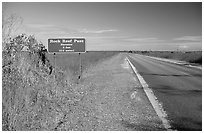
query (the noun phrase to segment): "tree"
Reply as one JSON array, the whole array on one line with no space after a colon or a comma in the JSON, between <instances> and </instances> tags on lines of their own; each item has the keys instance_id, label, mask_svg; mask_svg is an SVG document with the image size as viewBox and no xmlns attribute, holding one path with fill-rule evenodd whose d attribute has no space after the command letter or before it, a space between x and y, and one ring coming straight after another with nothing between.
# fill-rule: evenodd
<instances>
[{"instance_id":1,"label":"tree","mask_svg":"<svg viewBox=\"0 0 204 133\"><path fill-rule=\"evenodd\" d=\"M17 31L17 30L21 25L23 21L23 19L17 15L16 14L12 14L7 18L4 17L6 16L1 16L3 17L2 22L2 45L3 43L2 49L4 49L4 48L6 44L6 43L10 42L11 37L14 32Z\"/></svg>"}]
</instances>

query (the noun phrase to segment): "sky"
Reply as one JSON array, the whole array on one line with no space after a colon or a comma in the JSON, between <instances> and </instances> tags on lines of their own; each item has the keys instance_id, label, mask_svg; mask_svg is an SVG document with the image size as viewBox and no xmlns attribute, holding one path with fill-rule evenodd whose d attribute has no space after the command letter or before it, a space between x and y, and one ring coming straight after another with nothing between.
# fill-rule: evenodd
<instances>
[{"instance_id":1,"label":"sky","mask_svg":"<svg viewBox=\"0 0 204 133\"><path fill-rule=\"evenodd\" d=\"M45 3L38 2L38 3L29 2L13 3L3 3L3 12L7 17L14 13L23 18L23 23L16 33L25 33L29 35L35 35L37 39L41 41L47 47L49 37L50 38L61 38L84 37L86 40L86 50L150 50L155 51L162 50L179 50L181 51L202 50L202 3L197 2L193 3L178 2L174 3L167 2L163 3L156 2L152 3L148 2L143 3L135 2L119 2L107 3L103 2L91 3L90 2L84 3L80 2L76 3L65 2Z\"/></svg>"}]
</instances>

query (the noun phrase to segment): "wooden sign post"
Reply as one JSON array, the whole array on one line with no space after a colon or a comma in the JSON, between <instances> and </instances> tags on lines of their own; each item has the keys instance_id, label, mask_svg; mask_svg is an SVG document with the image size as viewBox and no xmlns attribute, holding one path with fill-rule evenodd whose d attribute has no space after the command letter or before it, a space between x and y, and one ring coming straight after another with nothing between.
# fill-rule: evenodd
<instances>
[{"instance_id":1,"label":"wooden sign post","mask_svg":"<svg viewBox=\"0 0 204 133\"><path fill-rule=\"evenodd\" d=\"M48 39L48 52L50 53L54 53L54 67L56 68L56 54L66 54L75 53L79 53L79 74L78 79L81 79L82 73L82 68L81 57L81 53L85 53L86 52L85 45L85 38L57 38L53 39ZM56 71L56 69L54 70Z\"/></svg>"}]
</instances>

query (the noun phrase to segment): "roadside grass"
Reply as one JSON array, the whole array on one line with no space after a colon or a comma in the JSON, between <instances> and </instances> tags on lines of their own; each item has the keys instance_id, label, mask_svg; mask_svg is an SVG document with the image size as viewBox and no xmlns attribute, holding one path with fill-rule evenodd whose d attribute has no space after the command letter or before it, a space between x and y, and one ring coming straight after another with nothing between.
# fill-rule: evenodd
<instances>
[{"instance_id":1,"label":"roadside grass","mask_svg":"<svg viewBox=\"0 0 204 133\"><path fill-rule=\"evenodd\" d=\"M64 55L58 55L61 57L57 57L57 67L54 69L53 64L52 57L48 58L49 54L48 56L45 52L41 50L42 45L38 44L37 40L32 36L20 35L13 39L13 42L6 44L6 50L2 51L2 131L27 131L44 130L48 131L57 130L65 123L70 123L66 126L66 130L72 130L76 125L75 120L79 116L83 117L83 108L80 104L83 100L84 94L79 91L83 91L81 87L66 81L68 76L73 76L68 73L73 73L73 75L77 72L78 68L78 55L74 54L70 56ZM117 52L90 52L82 54L82 58L83 70L88 69L88 67L107 58L117 54ZM28 51L21 51L26 47L24 46L28 46ZM75 113L77 117L72 118Z\"/></svg>"},{"instance_id":2,"label":"roadside grass","mask_svg":"<svg viewBox=\"0 0 204 133\"><path fill-rule=\"evenodd\" d=\"M56 68L57 67L62 70L69 76L68 79L74 82L77 80L80 70L80 57L81 55L81 65L82 63L81 70L82 68L82 73L86 70L91 66L95 65L100 62L101 62L106 59L119 53L120 52L114 51L88 51L85 53L81 53L81 54L79 57L79 54L77 53L58 54L55 57L55 61L57 61L54 64L54 55L52 54L47 54L48 58L53 66L56 64Z\"/></svg>"},{"instance_id":3,"label":"roadside grass","mask_svg":"<svg viewBox=\"0 0 204 133\"><path fill-rule=\"evenodd\" d=\"M200 51L190 51L186 52L176 51L134 51L133 53L143 54L145 55L157 57L170 59L174 59L188 62L193 63L194 63L202 65L202 52Z\"/></svg>"}]
</instances>

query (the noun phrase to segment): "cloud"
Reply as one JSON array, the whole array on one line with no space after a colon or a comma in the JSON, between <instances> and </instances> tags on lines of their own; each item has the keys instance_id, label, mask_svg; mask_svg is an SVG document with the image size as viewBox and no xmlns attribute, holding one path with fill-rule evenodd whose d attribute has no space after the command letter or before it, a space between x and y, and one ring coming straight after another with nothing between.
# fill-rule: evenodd
<instances>
[{"instance_id":1,"label":"cloud","mask_svg":"<svg viewBox=\"0 0 204 133\"><path fill-rule=\"evenodd\" d=\"M82 29L84 30L79 30L80 33L91 33L98 34L103 33L114 32L119 31L115 29L101 30L92 30Z\"/></svg>"},{"instance_id":2,"label":"cloud","mask_svg":"<svg viewBox=\"0 0 204 133\"><path fill-rule=\"evenodd\" d=\"M172 39L175 41L187 41L198 42L202 41L202 37L200 36L185 36L181 37Z\"/></svg>"},{"instance_id":3,"label":"cloud","mask_svg":"<svg viewBox=\"0 0 204 133\"><path fill-rule=\"evenodd\" d=\"M54 30L53 31L47 32L38 32L39 35L61 35L68 34L68 33L64 31Z\"/></svg>"},{"instance_id":4,"label":"cloud","mask_svg":"<svg viewBox=\"0 0 204 133\"><path fill-rule=\"evenodd\" d=\"M161 40L157 38L152 37L150 38L128 38L123 40L127 41L138 42L149 42L147 43L156 42L162 42L165 40Z\"/></svg>"},{"instance_id":5,"label":"cloud","mask_svg":"<svg viewBox=\"0 0 204 133\"><path fill-rule=\"evenodd\" d=\"M186 49L190 46L183 45L179 45L179 48L182 49Z\"/></svg>"},{"instance_id":6,"label":"cloud","mask_svg":"<svg viewBox=\"0 0 204 133\"><path fill-rule=\"evenodd\" d=\"M78 31L74 29L69 28L56 25L48 24L26 24L25 26L28 31L30 31L38 33L43 33L50 34L54 33L54 34L58 33L62 34L61 33L71 34L69 33L78 33Z\"/></svg>"},{"instance_id":7,"label":"cloud","mask_svg":"<svg viewBox=\"0 0 204 133\"><path fill-rule=\"evenodd\" d=\"M58 26L60 25L44 24L35 24L29 23L31 24L25 24L25 27L26 31L34 34L39 36L43 35L44 36L57 36L55 35L64 36L78 36L83 37L81 36L86 37L90 36L93 37L101 37L102 34L99 33L107 33L119 31L115 29L97 30L89 30L85 29L81 30L73 29L68 27Z\"/></svg>"},{"instance_id":8,"label":"cloud","mask_svg":"<svg viewBox=\"0 0 204 133\"><path fill-rule=\"evenodd\" d=\"M34 28L45 28L56 27L54 25L48 24L26 24L27 27Z\"/></svg>"}]
</instances>

